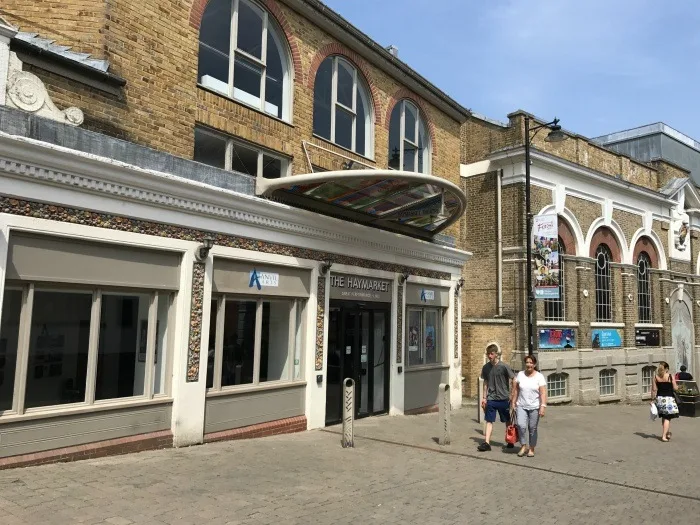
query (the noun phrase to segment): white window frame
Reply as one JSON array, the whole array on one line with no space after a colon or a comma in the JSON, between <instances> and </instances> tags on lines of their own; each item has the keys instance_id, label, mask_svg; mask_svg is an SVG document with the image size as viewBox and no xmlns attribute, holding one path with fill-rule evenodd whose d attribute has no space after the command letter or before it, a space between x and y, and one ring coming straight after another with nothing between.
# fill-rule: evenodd
<instances>
[{"instance_id":1,"label":"white window frame","mask_svg":"<svg viewBox=\"0 0 700 525\"><path fill-rule=\"evenodd\" d=\"M303 353L299 345L303 344L303 323L306 300L302 298L265 296L249 296L238 294L219 294L211 298L216 302L217 310L215 332L215 343L212 387L207 387L207 392L224 392L240 390L267 385L291 383L303 380ZM226 301L235 301L256 302L256 307L253 376L253 382L236 385L222 386L222 367ZM277 380L260 381L260 368L262 344L263 302L290 302L289 318L287 360L287 377Z\"/></svg>"},{"instance_id":2,"label":"white window frame","mask_svg":"<svg viewBox=\"0 0 700 525\"><path fill-rule=\"evenodd\" d=\"M652 366L646 366L642 368L641 375L641 391L642 395L650 395L652 390L653 378L656 372L656 367Z\"/></svg>"},{"instance_id":3,"label":"white window frame","mask_svg":"<svg viewBox=\"0 0 700 525\"><path fill-rule=\"evenodd\" d=\"M400 142L401 146L400 151L399 166L399 170L403 170L404 162L404 144L407 143L415 148L417 153L414 159L414 166L412 171L418 173L431 174L432 146L428 132L427 124L423 118L423 114L419 107L408 99L403 99L396 105L400 104ZM405 116L407 103L416 111L415 133L416 141L413 142L406 138L405 131ZM418 139L422 123L425 130L424 138L425 144L423 158L423 171L418 172L418 154L419 148ZM389 159L391 159L392 152L389 150ZM396 106L392 112L396 110Z\"/></svg>"},{"instance_id":4,"label":"white window frame","mask_svg":"<svg viewBox=\"0 0 700 525\"><path fill-rule=\"evenodd\" d=\"M19 286L22 290L22 296L15 377L12 406L11 410L0 411L0 416L60 412L77 407L104 406L118 406L133 401L169 398L171 391L172 362L176 315L176 292L163 290L108 288L91 286L79 287L54 283L38 284L32 282ZM35 292L92 294L92 298L89 333L87 366L85 392L85 400L80 402L25 408L26 392L33 310ZM99 331L101 323L101 305L103 293L122 295L137 294L150 296L148 315L147 346L144 376L144 393L140 395L100 400L95 400L99 346ZM162 394L154 394L156 366L155 368L155 356L157 329L158 303L160 294L167 294L169 303L167 317L166 339L163 346L161 358L165 359L166 379ZM13 285L8 285L7 288L18 289Z\"/></svg>"},{"instance_id":5,"label":"white window frame","mask_svg":"<svg viewBox=\"0 0 700 525\"><path fill-rule=\"evenodd\" d=\"M569 375L565 373L552 373L547 376L547 395L549 399L564 398L569 397ZM556 393L561 391L563 386L563 393Z\"/></svg>"},{"instance_id":6,"label":"white window frame","mask_svg":"<svg viewBox=\"0 0 700 525\"><path fill-rule=\"evenodd\" d=\"M435 344L437 355L437 360L432 363L411 364L408 355L408 344L406 348L407 356L406 364L408 368L439 366L444 364L445 357L442 346L443 334L445 330L444 326L446 315L446 308L430 307L408 306L406 311L405 336L408 342L408 332L410 328L408 321L411 312L419 312L421 315L421 329L418 354L424 362L425 358L425 350L424 345L425 339L426 313L430 312L434 312L436 316L436 322L435 326L436 332L435 336L436 338Z\"/></svg>"},{"instance_id":7,"label":"white window frame","mask_svg":"<svg viewBox=\"0 0 700 525\"><path fill-rule=\"evenodd\" d=\"M215 131L206 128L202 126L196 126L196 131L221 139L226 141L225 156L225 170L261 179L263 178L264 157L265 155L281 161L280 179L290 175L291 162L289 158L246 141ZM257 152L257 173L254 175L232 170L233 163L234 145L237 144L243 147Z\"/></svg>"},{"instance_id":8,"label":"white window frame","mask_svg":"<svg viewBox=\"0 0 700 525\"><path fill-rule=\"evenodd\" d=\"M599 393L600 397L608 397L617 395L617 370L610 368L600 370L599 375ZM613 391L607 391L611 389Z\"/></svg>"},{"instance_id":9,"label":"white window frame","mask_svg":"<svg viewBox=\"0 0 700 525\"><path fill-rule=\"evenodd\" d=\"M358 70L352 63L338 55L334 55L323 60L332 60L331 112L330 134L330 138L319 136L331 142L344 149L348 148L336 142L335 132L336 116L337 111L344 111L352 115L351 147L349 150L359 155L372 159L374 149L373 145L372 106L370 96L367 89L362 81L358 79ZM338 87L338 65L341 60L346 68L350 69L353 73L352 107L349 107L337 101ZM364 95L363 100L366 112L365 119L365 153L357 153L356 135L357 119L357 100L358 90Z\"/></svg>"},{"instance_id":10,"label":"white window frame","mask_svg":"<svg viewBox=\"0 0 700 525\"><path fill-rule=\"evenodd\" d=\"M595 306L596 310L595 315L596 322L612 322L614 314L613 309L612 266L612 253L609 247L605 244L601 244L596 248L595 259ZM601 255L605 257L607 261L605 267L601 267L599 263ZM606 285L606 289L599 287L599 279L603 280L602 283Z\"/></svg>"},{"instance_id":11,"label":"white window frame","mask_svg":"<svg viewBox=\"0 0 700 525\"><path fill-rule=\"evenodd\" d=\"M276 114L274 115L265 110L265 95L267 72L267 37L269 32L280 49L283 72L282 86L282 120L291 122L291 82L290 59L286 43L279 35L280 31L274 27L270 27L271 22L268 11L265 7L251 0L231 0L232 6L232 15L229 48L229 74L227 90L225 95L240 103L254 108L273 118L278 118ZM261 58L256 57L238 48L238 22L239 8L241 2L248 4L254 10L262 11L263 15L262 26ZM260 104L257 106L235 96L234 79L235 60L237 54L249 61L254 63L261 68L260 90ZM219 51L211 48L200 40L199 44L218 52Z\"/></svg>"},{"instance_id":12,"label":"white window frame","mask_svg":"<svg viewBox=\"0 0 700 525\"><path fill-rule=\"evenodd\" d=\"M647 253L643 252L639 255L637 262L638 315L638 323L652 323L652 308L651 277L650 272L651 266L651 259Z\"/></svg>"}]
</instances>

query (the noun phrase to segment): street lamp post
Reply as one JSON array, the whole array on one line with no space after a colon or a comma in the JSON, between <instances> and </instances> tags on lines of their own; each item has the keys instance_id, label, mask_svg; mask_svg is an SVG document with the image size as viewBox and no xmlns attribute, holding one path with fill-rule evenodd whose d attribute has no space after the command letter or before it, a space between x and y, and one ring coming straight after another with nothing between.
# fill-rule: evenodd
<instances>
[{"instance_id":1,"label":"street lamp post","mask_svg":"<svg viewBox=\"0 0 700 525\"><path fill-rule=\"evenodd\" d=\"M528 355L535 355L534 334L534 292L532 284L532 221L530 184L531 176L530 163L531 165L530 154L531 142L539 131L544 128L549 128L550 132L544 140L548 142L560 142L567 138L566 134L561 131L561 127L558 123L560 119L554 118L551 122L535 126L531 128L530 123L531 117L525 114L525 196L526 218L526 274L527 302L527 314L528 328L527 332L528 350ZM531 138L530 132L534 132Z\"/></svg>"}]
</instances>

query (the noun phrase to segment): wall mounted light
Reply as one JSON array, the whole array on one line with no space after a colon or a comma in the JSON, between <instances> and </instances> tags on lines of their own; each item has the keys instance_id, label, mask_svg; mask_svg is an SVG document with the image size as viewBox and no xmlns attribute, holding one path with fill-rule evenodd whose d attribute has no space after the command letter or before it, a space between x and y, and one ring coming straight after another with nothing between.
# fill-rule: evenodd
<instances>
[{"instance_id":1,"label":"wall mounted light","mask_svg":"<svg viewBox=\"0 0 700 525\"><path fill-rule=\"evenodd\" d=\"M464 278L460 278L457 282L456 286L455 287L455 293L458 294L461 289L464 285Z\"/></svg>"},{"instance_id":2,"label":"wall mounted light","mask_svg":"<svg viewBox=\"0 0 700 525\"><path fill-rule=\"evenodd\" d=\"M401 285L405 283L408 279L410 276L410 274L408 273L404 273L400 274L398 279L399 285Z\"/></svg>"},{"instance_id":3,"label":"wall mounted light","mask_svg":"<svg viewBox=\"0 0 700 525\"><path fill-rule=\"evenodd\" d=\"M202 244L196 249L195 254L195 259L199 262L204 262L207 258L211 249L214 244L214 238L207 235L203 240Z\"/></svg>"},{"instance_id":4,"label":"wall mounted light","mask_svg":"<svg viewBox=\"0 0 700 525\"><path fill-rule=\"evenodd\" d=\"M327 275L328 272L332 266L333 263L330 261L323 261L320 267L320 271L321 275Z\"/></svg>"},{"instance_id":5,"label":"wall mounted light","mask_svg":"<svg viewBox=\"0 0 700 525\"><path fill-rule=\"evenodd\" d=\"M587 298L589 295L589 293L587 289L585 289L582 291L582 295Z\"/></svg>"}]
</instances>

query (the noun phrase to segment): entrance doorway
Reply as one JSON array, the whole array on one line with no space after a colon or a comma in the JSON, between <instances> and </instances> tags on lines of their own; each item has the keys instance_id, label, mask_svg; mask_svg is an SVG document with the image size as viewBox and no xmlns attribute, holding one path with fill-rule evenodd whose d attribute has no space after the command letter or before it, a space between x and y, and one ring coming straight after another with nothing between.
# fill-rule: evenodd
<instances>
[{"instance_id":1,"label":"entrance doorway","mask_svg":"<svg viewBox=\"0 0 700 525\"><path fill-rule=\"evenodd\" d=\"M326 421L326 425L338 423L342 418L343 382L344 378L352 378L355 382L355 417L359 418L388 412L389 390L389 364L390 340L389 324L390 312L387 304L330 300L328 334Z\"/></svg>"}]
</instances>

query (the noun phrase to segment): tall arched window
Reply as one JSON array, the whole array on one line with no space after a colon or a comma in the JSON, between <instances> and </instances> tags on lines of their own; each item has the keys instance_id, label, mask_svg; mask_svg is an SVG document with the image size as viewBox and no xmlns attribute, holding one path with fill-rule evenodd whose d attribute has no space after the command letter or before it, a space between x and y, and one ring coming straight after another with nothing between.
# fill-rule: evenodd
<instances>
[{"instance_id":1,"label":"tall arched window","mask_svg":"<svg viewBox=\"0 0 700 525\"><path fill-rule=\"evenodd\" d=\"M411 172L430 173L430 144L423 116L416 105L407 100L402 100L395 105L391 114L389 134L389 168Z\"/></svg>"},{"instance_id":2,"label":"tall arched window","mask_svg":"<svg viewBox=\"0 0 700 525\"><path fill-rule=\"evenodd\" d=\"M545 320L554 321L562 321L566 320L565 311L565 284L564 263L563 256L565 253L565 246L560 236L558 239L559 281L559 299L545 299L544 303L545 315Z\"/></svg>"},{"instance_id":3,"label":"tall arched window","mask_svg":"<svg viewBox=\"0 0 700 525\"><path fill-rule=\"evenodd\" d=\"M323 60L316 73L314 93L313 133L349 150L368 157L372 156L371 132L371 106L369 94L360 73L350 62L338 56L331 56Z\"/></svg>"},{"instance_id":4,"label":"tall arched window","mask_svg":"<svg viewBox=\"0 0 700 525\"><path fill-rule=\"evenodd\" d=\"M604 244L600 244L596 250L596 264L595 271L596 293L596 321L612 321L611 275L611 271L610 264L612 259L612 255L609 247Z\"/></svg>"},{"instance_id":5,"label":"tall arched window","mask_svg":"<svg viewBox=\"0 0 700 525\"><path fill-rule=\"evenodd\" d=\"M290 120L291 80L290 62L285 40L272 18L264 8L252 0L209 0L200 25L198 81L203 86L216 91L278 118Z\"/></svg>"},{"instance_id":6,"label":"tall arched window","mask_svg":"<svg viewBox=\"0 0 700 525\"><path fill-rule=\"evenodd\" d=\"M637 263L638 303L638 321L641 323L651 323L652 321L650 270L652 266L651 260L649 256L646 252L641 252L638 257Z\"/></svg>"}]
</instances>

